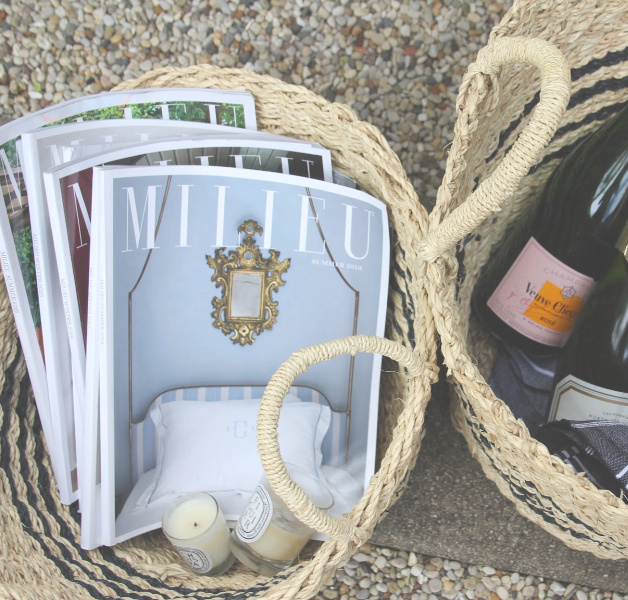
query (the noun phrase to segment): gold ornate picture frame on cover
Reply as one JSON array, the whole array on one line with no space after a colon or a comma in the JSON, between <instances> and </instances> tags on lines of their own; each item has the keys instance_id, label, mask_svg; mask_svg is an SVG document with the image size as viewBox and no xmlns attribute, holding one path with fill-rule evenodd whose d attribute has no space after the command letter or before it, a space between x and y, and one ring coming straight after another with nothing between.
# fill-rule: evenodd
<instances>
[{"instance_id":1,"label":"gold ornate picture frame on cover","mask_svg":"<svg viewBox=\"0 0 628 600\"><path fill-rule=\"evenodd\" d=\"M273 299L273 293L286 283L282 278L290 266L290 259L279 260L280 252L270 248L268 258L263 258L261 250L254 238L255 234L262 236L263 229L255 220L248 220L238 227L238 232L246 234L239 247L226 253L224 246L216 249L214 257L206 256L207 262L213 273L211 278L222 291L222 296L212 298L214 326L230 338L234 344L246 345L255 342L254 336L272 328L278 317L278 301Z\"/></svg>"}]
</instances>

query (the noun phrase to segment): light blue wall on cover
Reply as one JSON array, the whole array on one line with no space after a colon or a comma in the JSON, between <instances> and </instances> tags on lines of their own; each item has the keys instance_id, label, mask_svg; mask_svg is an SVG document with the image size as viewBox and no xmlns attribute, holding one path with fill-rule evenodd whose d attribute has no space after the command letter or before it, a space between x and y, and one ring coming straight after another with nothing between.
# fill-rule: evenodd
<instances>
[{"instance_id":1,"label":"light blue wall on cover","mask_svg":"<svg viewBox=\"0 0 628 600\"><path fill-rule=\"evenodd\" d=\"M380 309L382 247L387 241L380 208L313 187L311 191L321 227L329 248L325 250L315 221L309 217L306 230L301 229L303 186L276 181L259 183L220 171L221 175L173 175L153 250L147 250L147 214L144 206L148 185L157 185L157 216L167 177L157 176L115 179L113 193L113 296L116 439L117 490L125 490L128 473L123 473L128 453L128 396L133 391L133 420L140 420L152 400L167 389L192 386L265 384L281 363L298 348L354 334L355 294L331 263L330 250L346 281L360 292L356 333L376 333ZM220 187L225 186L223 244L232 247L239 245L237 226L249 218L268 228L266 217L268 190L273 192L272 247L280 252L279 261L290 257L291 265L283 278L287 282L272 295L278 302L279 316L272 329L257 336L252 346L235 344L213 324L211 299L222 292L211 280L212 272L205 257L216 252L218 203ZM348 355L312 367L295 382L321 390L337 410L346 406ZM366 431L369 411L358 407L370 401L372 355L357 355L356 362L358 377L354 377L352 432ZM139 249L128 207L128 190L134 188L140 230ZM188 192L187 247L180 247L183 185ZM352 214L354 228L348 254L345 247L347 204L354 206ZM128 334L132 339L132 383L129 388Z\"/></svg>"}]
</instances>

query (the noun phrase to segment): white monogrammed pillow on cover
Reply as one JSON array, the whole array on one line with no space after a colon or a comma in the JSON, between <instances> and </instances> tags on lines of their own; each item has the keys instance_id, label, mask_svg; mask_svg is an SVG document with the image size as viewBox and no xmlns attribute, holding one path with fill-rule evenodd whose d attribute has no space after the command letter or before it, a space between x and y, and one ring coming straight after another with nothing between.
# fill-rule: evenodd
<instances>
[{"instance_id":1,"label":"white monogrammed pillow on cover","mask_svg":"<svg viewBox=\"0 0 628 600\"><path fill-rule=\"evenodd\" d=\"M200 491L220 493L252 492L263 474L261 461L258 455L255 429L260 400L230 400L218 402L176 401L154 407L150 413L157 432L157 461L154 480L142 494L138 505L146 506L171 496ZM287 397L281 409L278 430L280 450L283 460L297 465L319 477L322 463L321 445L331 422L331 412L328 406L300 401L296 398Z\"/></svg>"}]
</instances>

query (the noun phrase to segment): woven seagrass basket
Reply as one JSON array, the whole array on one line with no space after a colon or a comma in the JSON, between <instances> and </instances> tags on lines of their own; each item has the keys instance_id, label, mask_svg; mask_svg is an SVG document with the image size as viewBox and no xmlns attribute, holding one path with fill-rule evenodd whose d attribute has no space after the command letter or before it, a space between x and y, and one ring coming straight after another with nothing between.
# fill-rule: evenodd
<instances>
[{"instance_id":1,"label":"woven seagrass basket","mask_svg":"<svg viewBox=\"0 0 628 600\"><path fill-rule=\"evenodd\" d=\"M550 174L575 143L617 112L628 101L628 3L624 0L566 2L559 0L538 1L517 0L490 36L489 45L511 35L545 39L555 44L566 58L571 74L570 99L551 143L537 156L534 170L516 186L539 128L539 72L529 67L508 66L493 74L475 64L463 82L459 104L465 105L459 117L443 183L430 222L426 253L430 258L430 302L441 340L444 359L450 375L452 398L452 419L486 474L516 506L519 512L575 549L588 551L604 559L628 558L628 506L610 492L600 491L583 476L578 476L531 437L525 425L514 417L507 405L508 398L498 399L486 383L495 359L496 347L492 338L474 318L470 308L470 298L479 273L495 245L500 244L509 225L531 206ZM459 267L450 240L445 241L444 229L457 231ZM452 214L453 207L463 205L465 214ZM516 150L518 159L512 161L505 157ZM470 198L470 191L476 182L481 182ZM448 224L440 222L448 214Z\"/></svg>"},{"instance_id":2,"label":"woven seagrass basket","mask_svg":"<svg viewBox=\"0 0 628 600\"><path fill-rule=\"evenodd\" d=\"M291 357L277 357L285 361L268 385L258 423L259 447L264 468L272 485L298 517L329 537L325 543L311 542L295 567L273 578L256 575L244 567L236 564L226 574L211 578L196 575L186 568L160 530L117 545L87 552L80 548L80 519L75 506L63 506L59 502L18 342L4 283L0 287L0 534L0 594L3 598L73 600L84 598L310 598L369 537L384 513L398 497L415 462L423 432L424 412L436 374L436 332L427 307L423 275L417 250L427 228L427 214L419 202L401 164L379 132L356 117L348 107L331 103L304 89L243 70L206 66L182 69L163 69L124 84L118 88L195 87L248 90L255 96L258 129L320 143L332 151L335 168L356 180L360 187L387 203L395 237L386 339L356 336L301 350ZM348 515L336 521L319 512L290 480L278 452L276 428L279 408L293 379L308 366L342 353L376 352L385 356L378 438L379 467L363 497Z\"/></svg>"}]
</instances>

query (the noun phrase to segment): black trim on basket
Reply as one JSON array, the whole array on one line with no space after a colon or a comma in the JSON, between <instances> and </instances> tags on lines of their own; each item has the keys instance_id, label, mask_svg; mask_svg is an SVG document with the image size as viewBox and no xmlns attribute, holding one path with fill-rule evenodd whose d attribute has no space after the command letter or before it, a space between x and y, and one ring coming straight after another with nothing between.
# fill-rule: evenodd
<instances>
[{"instance_id":1,"label":"black trim on basket","mask_svg":"<svg viewBox=\"0 0 628 600\"><path fill-rule=\"evenodd\" d=\"M624 89L628 86L628 78L625 77L620 79L611 78L599 81L592 86L581 90L572 95L568 104L567 110L571 109L595 96L608 91L616 91ZM492 152L486 160L487 163L493 160L497 154L503 147L505 142L515 129L519 126L523 119L529 115L538 103L540 98L540 92L537 92L532 99L525 105L521 114L509 124L507 128L500 133L496 149ZM578 124L568 124L556 132L554 139L557 139L567 131L577 128ZM577 79L572 77L573 80Z\"/></svg>"},{"instance_id":2,"label":"black trim on basket","mask_svg":"<svg viewBox=\"0 0 628 600\"><path fill-rule=\"evenodd\" d=\"M66 578L69 573L67 569L67 564L52 555L42 536L34 530L27 505L17 497L15 476L8 461L10 451L7 447L6 451L0 452L0 466L3 470L10 484L12 503L18 513L23 531L29 535L41 548L44 556L53 563ZM25 425L25 420L27 409L30 399L24 390L30 387L26 375L21 381L20 393L14 415L18 420L19 426L17 442L14 447L20 452L19 457L20 470L18 471L28 488L27 496L30 497L35 494L31 491L33 483L28 477L30 469L26 463L20 444L28 434ZM16 383L14 376L14 371L17 363L20 359L21 353L17 352L12 364L5 370L5 383L0 394L0 402L8 398L9 402L1 402L7 408L11 405L12 392ZM5 417L0 428L0 438L2 445L9 444L8 431L8 425L10 418L5 410ZM37 433L37 426L30 431L36 441L36 445L41 444L41 430ZM86 582L78 582L91 594L96 591ZM36 509L36 505L30 504L32 508ZM45 519L43 519L45 528L47 525ZM40 421L37 416L36 423ZM45 495L48 490L43 490Z\"/></svg>"},{"instance_id":3,"label":"black trim on basket","mask_svg":"<svg viewBox=\"0 0 628 600\"><path fill-rule=\"evenodd\" d=\"M398 292L402 299L402 311L408 327L407 332L408 341L411 347L414 348L415 342L413 322L414 320L412 315L416 314L411 296L406 290L402 290L395 276L389 278L390 280L390 286L394 291ZM411 275L406 271L400 268L399 264L395 262L393 266L394 273L398 275L404 281L412 279ZM397 319L393 316L391 321L396 331L401 337L405 337L406 333L401 328Z\"/></svg>"},{"instance_id":4,"label":"black trim on basket","mask_svg":"<svg viewBox=\"0 0 628 600\"><path fill-rule=\"evenodd\" d=\"M585 118L579 121L567 124L559 130L562 134L579 129L582 125L597 121L602 121L607 119L619 112L626 106L628 106L628 101L618 103L607 106L595 112L588 113Z\"/></svg>"},{"instance_id":5,"label":"black trim on basket","mask_svg":"<svg viewBox=\"0 0 628 600\"><path fill-rule=\"evenodd\" d=\"M536 497L506 475L496 464L488 453L484 451L484 456L488 459L495 473L498 473L507 484L514 497L523 503L536 514L542 517L543 521L556 527L576 539L584 539L613 551L626 548L616 545L608 545L601 543L594 538L583 533L575 530L560 523L547 512L536 505L526 500L528 500ZM465 416L465 421L475 440L487 449L496 449L495 445L490 442L487 437L477 430L473 423ZM552 497L542 494L532 482L527 481L537 492L537 497L545 499L561 513L566 514L564 510L554 502ZM593 528L581 520L576 518L573 514L568 514L569 518L575 523L581 526L594 534L599 535ZM461 399L465 409L471 408L466 400ZM482 425L478 423L478 428L486 431Z\"/></svg>"},{"instance_id":6,"label":"black trim on basket","mask_svg":"<svg viewBox=\"0 0 628 600\"><path fill-rule=\"evenodd\" d=\"M113 548L108 546L103 546L98 549L103 559L103 563L91 560L89 553L81 548L79 544L75 543L66 521L51 511L55 507L49 503L50 498L46 496L44 501L48 510L47 516L56 516L56 520L68 534L65 539L75 548L80 555L86 559L93 569L102 572L102 576L96 576L92 571L66 553L70 551L62 544L57 544L66 558L67 562L80 566L85 574L117 590L126 597L145 600L147 591L166 599L165 594L174 593L185 596L198 597L199 592L211 595L206 597L230 599L246 598L252 593L263 591L270 586L259 586L238 590L211 589L201 590L186 587L182 585L172 586L164 585L163 581L155 577L149 577L118 556ZM114 572L111 565L114 565L129 576L140 579L151 588L142 587L122 577ZM38 439L36 446L36 454L42 458L46 453L43 443ZM79 522L77 502L70 507L70 511L74 519ZM50 474L45 470L40 471L50 481ZM109 595L104 596L99 592L98 598L109 599ZM70 581L78 581L72 576L65 578Z\"/></svg>"},{"instance_id":7,"label":"black trim on basket","mask_svg":"<svg viewBox=\"0 0 628 600\"><path fill-rule=\"evenodd\" d=\"M15 411L5 410L5 417L0 425L0 446L9 444L9 430L11 417L18 420L19 427L15 447L19 452L19 473L27 488L26 497L28 502L21 501L17 495L16 476L9 462L11 451L7 448L0 453L0 464L10 484L12 503L17 509L23 531L33 539L41 549L44 557L54 564L66 581L80 586L93 598L107 600L113 597L98 590L97 583L102 582L122 597L146 600L146 592L165 598L164 593L198 597L199 592L212 598L237 599L246 597L268 589L270 585L255 586L241 590L199 590L180 586L164 586L164 582L154 577L148 577L117 556L112 548L104 546L99 549L104 563L92 561L88 553L77 544L66 520L57 513L53 498L56 493L56 485L49 471L42 466L47 455L39 418L36 413L33 428L27 427L27 415L32 399L29 377L24 376L20 383L20 390ZM15 382L14 376L15 366L20 359L20 352L17 352L13 364L6 369L5 384L0 396L0 402L6 410L10 408ZM33 457L39 467L37 480L31 471L26 455L20 450L26 447L26 441L29 436L33 437L35 449ZM144 588L122 578L111 570L112 563L129 575L145 581L152 588ZM36 533L28 509L34 510L40 518L44 533ZM54 539L51 534L51 520L57 524L66 544ZM68 510L74 519L78 520L77 506L75 502ZM73 547L81 557L86 559L86 563L74 558L68 545ZM76 568L94 581L77 578L75 574ZM61 558L52 552L51 545L58 549ZM102 576L95 575L94 570L100 571ZM42 496L35 492L35 485ZM42 511L42 502L46 510ZM88 563L93 569L87 568Z\"/></svg>"},{"instance_id":8,"label":"black trim on basket","mask_svg":"<svg viewBox=\"0 0 628 600\"><path fill-rule=\"evenodd\" d=\"M105 595L91 582L77 579L69 565L77 566L87 575L94 577L93 573L85 569L81 563L69 555L69 549L59 541L55 540L51 535L49 519L53 519L58 523L63 520L54 511L55 507L51 505L53 495L57 492L49 487L40 487L42 500L48 510L44 513L40 508L37 496L33 490L35 481L32 477L26 456L22 451L20 457L20 472L27 486L27 497L29 501L29 506L38 513L43 525L45 536L34 531L27 509L20 513L22 523L32 538L36 540L44 552L44 556L56 566L67 581L78 585L88 591L93 598L108 599L110 595ZM19 439L28 436L28 429L25 425L25 419L27 407L31 399L30 386L26 377L22 381L16 414L19 418L20 428L18 439L18 449L26 446L19 443ZM44 446L40 423L37 416L34 428L30 430L35 440L35 450L34 459L41 459L46 453ZM112 579L103 579L111 588L132 598L143 599L145 590L140 589L138 593L129 592L129 586L122 587ZM38 468L41 477L49 483L53 480L46 469ZM54 556L48 544L55 545L64 559ZM82 555L86 554L69 537L65 540L77 549ZM24 502L18 502L14 492L14 505L23 507ZM103 571L105 576L108 569L104 567ZM37 484L41 483L38 478Z\"/></svg>"},{"instance_id":9,"label":"black trim on basket","mask_svg":"<svg viewBox=\"0 0 628 600\"><path fill-rule=\"evenodd\" d=\"M509 124L507 128L502 131L499 136L496 148L489 156L486 160L486 163L492 161L503 146L505 142L512 133L520 124L524 117L530 114L535 106L537 105L540 99L540 92L537 92L532 99L525 105L521 114Z\"/></svg>"},{"instance_id":10,"label":"black trim on basket","mask_svg":"<svg viewBox=\"0 0 628 600\"><path fill-rule=\"evenodd\" d=\"M114 582L121 581L106 565L102 565L90 560L88 555L74 540L74 536L66 520L57 513L53 498L56 493L54 479L47 470L39 467L37 484L42 493L41 498L46 510L44 513L40 508L35 492L30 492L30 506L37 511L44 525L46 534L45 539L57 547L65 562L54 556L46 553L47 557L55 563L66 579L89 589L93 597L106 598L99 589L92 591L92 584L76 578L73 571L68 565L74 565L80 567L83 572L91 577L96 581L103 581L113 588L120 592L140 600L145 596L137 594L147 591L124 581L125 585L121 586ZM38 430L32 430L36 440L34 457L38 465L42 465L44 458L47 454L43 441L39 419L35 422ZM73 557L68 545L72 546L79 554L83 558L96 569L102 571L102 577L98 577L80 561ZM50 531L50 523L52 519L59 527L66 544L53 538ZM76 503L68 510L74 519L78 520ZM30 397L28 385L23 385L20 396ZM29 471L27 461L22 453L20 461L24 464L23 472ZM34 484L33 480L27 479L29 490ZM160 583L157 579L152 578L151 583ZM25 378L24 383L29 383Z\"/></svg>"},{"instance_id":11,"label":"black trim on basket","mask_svg":"<svg viewBox=\"0 0 628 600\"><path fill-rule=\"evenodd\" d=\"M624 101L619 103L607 106L595 112L589 113L580 121L569 123L558 129L554 137L554 140L558 139L571 131L579 129L582 125L597 121L603 121L617 113L625 107L628 103ZM580 138L569 145L565 146L554 152L543 157L539 164L531 169L532 172L541 165L551 161L565 156L579 143ZM486 161L487 163L493 159L501 148L503 142L508 136L504 136L504 140L502 140L502 134L500 134L500 141L498 147ZM628 87L628 78L624 80L623 88ZM506 131L510 131L510 126Z\"/></svg>"},{"instance_id":12,"label":"black trim on basket","mask_svg":"<svg viewBox=\"0 0 628 600\"><path fill-rule=\"evenodd\" d=\"M613 78L601 80L595 83L593 86L582 89L572 95L568 105L568 110L596 96L609 91L617 91L626 89L628 82L628 77L624 77L622 78Z\"/></svg>"},{"instance_id":13,"label":"black trim on basket","mask_svg":"<svg viewBox=\"0 0 628 600\"><path fill-rule=\"evenodd\" d=\"M597 121L603 121L613 116L628 106L628 101L608 106L594 113L590 113L582 120L576 123L571 123L560 129L558 133L563 134L581 127L582 125ZM544 157L540 164L544 164L557 159L562 159L574 149L580 142L582 137L573 142Z\"/></svg>"},{"instance_id":14,"label":"black trim on basket","mask_svg":"<svg viewBox=\"0 0 628 600\"><path fill-rule=\"evenodd\" d=\"M581 67L571 69L571 75L573 82L588 74L596 71L603 67L605 67L619 64L628 60L628 47L621 50L610 52L600 59L595 59L586 64Z\"/></svg>"}]
</instances>

